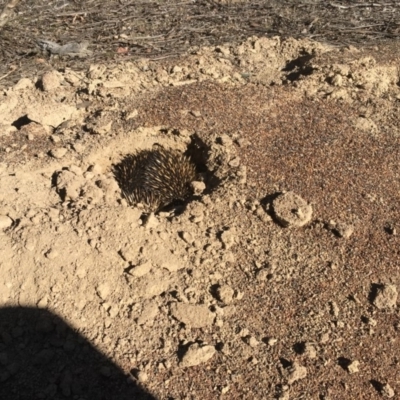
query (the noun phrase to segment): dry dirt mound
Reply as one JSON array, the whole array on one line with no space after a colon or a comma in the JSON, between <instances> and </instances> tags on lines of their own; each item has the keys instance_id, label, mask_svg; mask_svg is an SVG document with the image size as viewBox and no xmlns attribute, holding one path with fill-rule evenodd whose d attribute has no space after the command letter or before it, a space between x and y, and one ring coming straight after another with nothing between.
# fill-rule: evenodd
<instances>
[{"instance_id":1,"label":"dry dirt mound","mask_svg":"<svg viewBox=\"0 0 400 400\"><path fill-rule=\"evenodd\" d=\"M78 333L121 368L129 385L143 386L157 399L313 398L330 399L392 397L399 390L395 375L400 354L396 345L400 326L397 302L398 273L398 171L399 151L398 102L400 98L398 70L395 62L380 63L371 55L355 49L336 49L306 40L253 37L241 44L202 48L171 64L154 64L145 59L116 66L92 65L86 73L49 71L36 82L26 79L4 91L0 104L0 299L2 306L44 308L64 319ZM147 214L139 207L129 207L113 174L113 166L137 150L151 149L154 144L190 153L197 166L201 188L186 204L167 208L156 214ZM18 321L18 332L0 321L0 392L3 398L23 398L23 389L34 393L31 398L86 398L79 371L55 360L50 390L39 386L24 375L24 366L11 361L30 347L28 322L22 316ZM68 352L69 345L84 347L79 340L57 330L58 340L34 348L33 358L45 350ZM112 374L94 365L94 372L113 380ZM46 317L53 327L55 317Z\"/></svg>"}]
</instances>

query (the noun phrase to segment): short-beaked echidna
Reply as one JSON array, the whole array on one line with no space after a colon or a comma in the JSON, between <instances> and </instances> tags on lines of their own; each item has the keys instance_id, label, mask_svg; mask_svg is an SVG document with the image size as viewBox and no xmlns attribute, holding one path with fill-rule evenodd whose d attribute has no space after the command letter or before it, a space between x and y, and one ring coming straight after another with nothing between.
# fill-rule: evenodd
<instances>
[{"instance_id":1,"label":"short-beaked echidna","mask_svg":"<svg viewBox=\"0 0 400 400\"><path fill-rule=\"evenodd\" d=\"M123 195L131 206L140 203L149 211L157 211L167 206L176 201L185 201L192 193L191 186L191 182L195 180L196 174L196 169L194 164L182 152L157 146L154 150L143 150L125 157L119 164L114 167L114 174L121 188Z\"/></svg>"}]
</instances>

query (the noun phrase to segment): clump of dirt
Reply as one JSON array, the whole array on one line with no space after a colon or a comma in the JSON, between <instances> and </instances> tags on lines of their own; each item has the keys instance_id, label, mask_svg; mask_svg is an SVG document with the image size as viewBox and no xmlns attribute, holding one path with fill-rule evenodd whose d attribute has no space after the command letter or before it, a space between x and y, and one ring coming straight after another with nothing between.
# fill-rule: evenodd
<instances>
[{"instance_id":1,"label":"clump of dirt","mask_svg":"<svg viewBox=\"0 0 400 400\"><path fill-rule=\"evenodd\" d=\"M130 384L142 386L158 398L297 398L369 398L378 389L371 382L384 382L386 393L397 393L395 362L400 355L392 345L399 331L397 296L399 281L396 227L400 216L397 208L399 144L397 101L400 97L395 59L382 64L361 50L337 49L307 40L251 37L242 44L195 49L179 60L157 64L144 59L115 66L93 65L86 72L52 71L35 82L25 79L1 93L0 164L0 298L3 305L45 308L61 317L122 370ZM187 154L197 166L202 186L181 210L174 208L144 215L142 208L128 206L112 169L128 154L152 148L155 144ZM0 363L7 373L0 376L2 397L22 377L7 356L9 345L17 352L21 336L0 323ZM61 366L55 367L51 395L67 393ZM46 399L50 392L36 388L35 396ZM59 344L56 340L47 346L56 352ZM67 382L72 388L77 377L72 375ZM372 297L371 286L381 289ZM376 337L385 338L377 349Z\"/></svg>"}]
</instances>

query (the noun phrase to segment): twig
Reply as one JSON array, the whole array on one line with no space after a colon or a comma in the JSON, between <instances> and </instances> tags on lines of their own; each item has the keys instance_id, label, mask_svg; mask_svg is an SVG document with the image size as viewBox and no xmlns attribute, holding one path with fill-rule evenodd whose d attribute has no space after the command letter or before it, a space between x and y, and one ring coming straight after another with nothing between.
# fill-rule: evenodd
<instances>
[{"instance_id":1,"label":"twig","mask_svg":"<svg viewBox=\"0 0 400 400\"><path fill-rule=\"evenodd\" d=\"M15 71L17 68L16 66L12 66L10 71L6 74L0 77L0 81L1 80L5 78Z\"/></svg>"},{"instance_id":2,"label":"twig","mask_svg":"<svg viewBox=\"0 0 400 400\"><path fill-rule=\"evenodd\" d=\"M4 26L8 21L11 17L14 11L15 6L16 7L20 0L10 0L10 1L4 8L1 14L0 15L0 27Z\"/></svg>"}]
</instances>

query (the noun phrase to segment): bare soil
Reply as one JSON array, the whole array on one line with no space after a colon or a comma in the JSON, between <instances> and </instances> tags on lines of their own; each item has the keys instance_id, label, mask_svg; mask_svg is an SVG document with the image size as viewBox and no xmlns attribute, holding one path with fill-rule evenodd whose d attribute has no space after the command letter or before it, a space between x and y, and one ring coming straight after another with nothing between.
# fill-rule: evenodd
<instances>
[{"instance_id":1,"label":"bare soil","mask_svg":"<svg viewBox=\"0 0 400 400\"><path fill-rule=\"evenodd\" d=\"M397 291L399 284L399 98L398 50L395 45L373 49L331 46L307 39L250 37L242 42L197 48L177 59L155 62L145 59L115 63L92 64L87 70L50 70L36 80L26 78L2 91L0 139L0 299L4 317L0 322L0 394L7 399L128 398L183 399L351 399L396 398L400 390L398 378L400 354L398 345L400 325ZM145 216L140 208L126 205L111 168L128 154L156 143L183 151L195 145L198 165L207 189L183 207ZM44 371L45 383L35 378L37 369ZM276 200L289 193L283 205ZM84 351L92 355L88 366ZM308 218L304 204L313 210Z\"/></svg>"}]
</instances>

